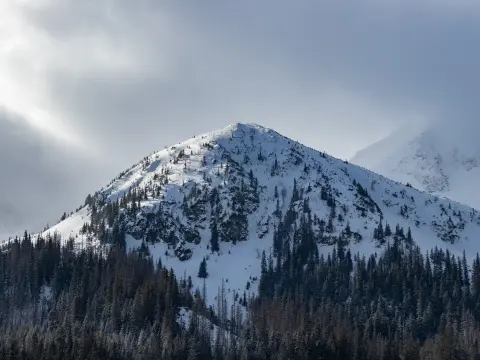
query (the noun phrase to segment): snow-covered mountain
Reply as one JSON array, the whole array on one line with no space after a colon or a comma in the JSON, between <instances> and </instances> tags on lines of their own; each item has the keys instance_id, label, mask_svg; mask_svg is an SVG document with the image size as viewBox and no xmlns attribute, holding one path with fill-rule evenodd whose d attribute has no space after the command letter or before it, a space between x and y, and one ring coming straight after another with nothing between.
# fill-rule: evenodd
<instances>
[{"instance_id":1,"label":"snow-covered mountain","mask_svg":"<svg viewBox=\"0 0 480 360\"><path fill-rule=\"evenodd\" d=\"M438 246L447 248L459 256L465 249L471 257L479 250L480 214L468 207L452 201L435 197L302 145L271 130L254 124L234 124L220 130L198 136L147 156L139 163L122 173L107 186L87 198L81 209L43 234L60 233L64 239L71 237L78 246L117 242L126 232L126 245L130 248L148 249L151 255L168 267L172 267L180 278L184 274L192 277L193 285L201 288L204 280L197 277L200 263L205 259L207 267L207 300L214 305L218 288L224 279L227 293L256 291L261 270L261 258L264 251L267 257L273 252L273 245L280 237L291 246L300 246L293 235L296 229L309 228L320 253L325 253L340 243L366 255L376 252L394 238L407 243L411 240L409 228L414 242L426 250Z\"/></svg>"},{"instance_id":2,"label":"snow-covered mountain","mask_svg":"<svg viewBox=\"0 0 480 360\"><path fill-rule=\"evenodd\" d=\"M359 152L352 158L351 162L362 166L399 182L408 183L419 189L435 195L447 197L476 208L480 208L480 194L477 190L477 185L480 181L480 144L477 139L480 130L478 125L460 126L453 124L441 124L437 123L423 129L413 128L404 128Z\"/></svg>"}]
</instances>

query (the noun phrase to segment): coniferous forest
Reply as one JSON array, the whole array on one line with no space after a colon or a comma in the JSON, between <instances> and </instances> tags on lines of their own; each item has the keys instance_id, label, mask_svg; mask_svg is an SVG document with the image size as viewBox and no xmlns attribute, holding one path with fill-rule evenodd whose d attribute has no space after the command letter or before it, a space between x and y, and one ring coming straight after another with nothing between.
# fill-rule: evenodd
<instances>
[{"instance_id":1,"label":"coniferous forest","mask_svg":"<svg viewBox=\"0 0 480 360\"><path fill-rule=\"evenodd\" d=\"M307 251L310 237L306 228L295 234L294 248L287 247L274 256L263 254L259 296L251 299L241 298L229 311L223 288L218 295L220 312L206 307L203 300L205 289L192 291L189 279L177 278L173 271L163 268L161 262L154 264L148 253L141 251L127 253L120 243L105 254L91 249L75 250L71 241L62 247L57 236L32 241L28 235L7 244L0 254L0 359L21 359L305 359L441 359L480 359L480 257L468 265L466 258L456 258L447 251L436 249L425 255L416 247L404 241L394 241L384 253L366 258L353 255L342 247L337 247L326 257L315 251ZM178 321L182 311L190 314L186 323Z\"/></svg>"}]
</instances>

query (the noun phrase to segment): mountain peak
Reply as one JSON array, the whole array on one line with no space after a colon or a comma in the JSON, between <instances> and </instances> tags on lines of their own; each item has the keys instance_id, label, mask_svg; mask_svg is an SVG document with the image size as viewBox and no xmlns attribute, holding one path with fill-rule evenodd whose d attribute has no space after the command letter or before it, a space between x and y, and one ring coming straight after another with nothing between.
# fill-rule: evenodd
<instances>
[{"instance_id":1,"label":"mountain peak","mask_svg":"<svg viewBox=\"0 0 480 360\"><path fill-rule=\"evenodd\" d=\"M141 162L124 171L108 185L87 198L84 207L43 234L58 232L65 238L72 238L79 247L94 244L101 246L122 241L130 249L139 249L148 253L165 266L174 268L177 274L190 275L195 286L201 287L203 280L197 278L199 264L207 260L209 293L213 296L224 278L230 290L237 293L253 291L257 288L262 254L277 256L285 247L302 246L304 252L326 253L336 246L348 247L353 251L367 255L376 252L394 239L392 234L384 235L384 228L396 229L395 240L410 243L409 228L416 242L427 249L440 244L460 255L463 249L471 247L470 253L475 254L476 244L470 241L480 229L480 218L474 210L447 200L439 199L302 145L272 130L256 124L235 123L223 129L200 135L145 157ZM311 241L307 244L296 244L295 231L309 231ZM208 302L215 304L213 297Z\"/></svg>"},{"instance_id":2,"label":"mountain peak","mask_svg":"<svg viewBox=\"0 0 480 360\"><path fill-rule=\"evenodd\" d=\"M226 133L233 136L235 138L239 138L243 136L240 134L246 134L251 135L255 133L274 133L280 136L282 136L273 130L269 128L263 126L256 123L244 122L237 122L229 125L219 130L213 131L213 134L220 135Z\"/></svg>"},{"instance_id":3,"label":"mountain peak","mask_svg":"<svg viewBox=\"0 0 480 360\"><path fill-rule=\"evenodd\" d=\"M232 128L234 130L250 130L265 131L272 130L256 123L246 122L237 122L232 124L226 127L228 128Z\"/></svg>"}]
</instances>

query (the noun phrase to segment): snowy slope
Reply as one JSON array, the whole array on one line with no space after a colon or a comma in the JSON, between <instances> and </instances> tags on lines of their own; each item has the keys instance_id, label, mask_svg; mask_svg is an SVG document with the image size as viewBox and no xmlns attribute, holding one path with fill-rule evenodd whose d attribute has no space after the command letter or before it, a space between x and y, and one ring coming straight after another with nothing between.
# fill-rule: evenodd
<instances>
[{"instance_id":1,"label":"snowy slope","mask_svg":"<svg viewBox=\"0 0 480 360\"><path fill-rule=\"evenodd\" d=\"M480 144L477 139L479 130L477 125L456 127L451 125L435 124L423 129L403 129L372 145L360 151L352 158L351 162L398 181L411 184L417 188L435 195L447 197L476 208L480 208L480 194L477 190L477 185L480 180Z\"/></svg>"},{"instance_id":2,"label":"snowy slope","mask_svg":"<svg viewBox=\"0 0 480 360\"><path fill-rule=\"evenodd\" d=\"M477 238L480 228L480 216L476 211L466 206L424 193L299 144L273 131L254 124L234 124L223 129L199 136L145 157L141 162L121 174L107 186L88 198L84 207L46 232L44 236L57 232L64 238L73 238L77 245L99 244L99 235L118 226L125 228L127 248L138 248L143 240L153 256L167 266L173 268L178 276L191 276L195 287L201 288L204 280L197 277L200 262L206 257L208 276L206 280L208 303L215 305L218 288L224 280L228 297L257 290L262 252L271 253L274 231L289 209L295 214L295 224L299 223L301 217L311 216L320 252L325 253L341 238L355 251L367 255L381 250L382 245L371 238L379 223L411 229L414 241L426 250L436 246L447 248L460 256L464 248L471 257L480 249ZM216 224L220 241L220 251L212 253L210 242L212 235L212 224ZM344 236L346 227L350 227L352 235ZM118 204L117 209L112 210L112 204Z\"/></svg>"}]
</instances>

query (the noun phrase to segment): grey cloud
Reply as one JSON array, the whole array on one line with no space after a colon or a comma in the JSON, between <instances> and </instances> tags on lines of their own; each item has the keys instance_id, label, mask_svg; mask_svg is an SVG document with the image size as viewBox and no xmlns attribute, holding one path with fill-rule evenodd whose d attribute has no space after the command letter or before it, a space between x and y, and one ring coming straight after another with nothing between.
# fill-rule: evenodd
<instances>
[{"instance_id":1,"label":"grey cloud","mask_svg":"<svg viewBox=\"0 0 480 360\"><path fill-rule=\"evenodd\" d=\"M93 163L78 154L71 151L62 144L54 141L50 138L40 135L22 118L3 109L0 109L0 220L0 235L11 234L27 229L37 231L47 224L58 220L63 212L71 210L82 203L86 194L94 190L99 180L106 181L107 177L98 170ZM93 182L87 172L96 170L98 178ZM83 180L77 183L78 178Z\"/></svg>"},{"instance_id":2,"label":"grey cloud","mask_svg":"<svg viewBox=\"0 0 480 360\"><path fill-rule=\"evenodd\" d=\"M476 111L475 90L479 75L474 70L480 55L474 48L479 36L477 17L461 13L453 18L442 12L425 13L412 10L397 12L373 5L305 1L301 7L290 2L262 3L248 2L217 2L215 6L208 7L195 1L173 4L146 2L133 5L122 1L117 7L124 6L121 18L129 27L139 13L166 13L189 36L182 48L194 43L190 52L169 54L170 47L164 48L156 42L155 24L150 23L147 32L140 27L131 30L132 38L139 40L138 49L145 51L146 64L152 65L152 59L174 58L173 76L164 81L153 66L146 75L140 68L138 76L124 76L120 74L96 74L75 79L75 85L69 84L65 73L53 86L52 91L65 104L62 94L75 92L74 100L96 124L105 123L126 125L130 134L129 123L148 125L160 131L168 121L222 117L228 122L240 116L255 116L259 113L276 115L305 107L305 100L315 101L336 86L370 100L388 113L401 113L405 108L446 113ZM312 124L315 117L320 125L329 127L329 119L322 119L312 114L303 113ZM373 119L373 123L383 122L388 124L397 121L386 119ZM218 123L214 121L204 125L205 130ZM133 14L131 19L126 16L131 10ZM111 131L122 133L118 128Z\"/></svg>"},{"instance_id":3,"label":"grey cloud","mask_svg":"<svg viewBox=\"0 0 480 360\"><path fill-rule=\"evenodd\" d=\"M400 9L376 4L343 2L303 2L304 6L299 6L286 2L277 2L276 6L247 2L224 3L217 8L217 12L201 7L192 11L199 27L206 25L210 35L214 33L223 38L222 43L232 42L241 45L241 50L254 49L243 53L282 65L283 69L311 90L333 83L366 95L392 106L406 104L438 108L444 112L454 107L456 112L465 108L476 111L476 88L480 75L475 69L480 59L480 52L475 48L480 36L479 13L466 11L453 13L440 9L428 11L420 4Z\"/></svg>"},{"instance_id":4,"label":"grey cloud","mask_svg":"<svg viewBox=\"0 0 480 360\"><path fill-rule=\"evenodd\" d=\"M474 3L441 1L369 1L360 3L316 1L215 1L207 6L198 0L177 2L145 0L133 2L127 0L86 2L49 0L52 6L22 9L25 21L49 39L57 53L52 53L42 75L45 80L41 90L45 95L45 104L56 117L80 130L79 135L94 148L95 158L87 160L73 151L67 157L33 133L8 148L23 149L25 139L37 139L33 143L39 153L46 152L49 158L37 166L39 177L45 175L46 183L52 181L51 171L66 182L58 192L71 199L63 201L70 207L90 189L97 187L121 170L151 151L199 133L238 121L259 122L314 147L326 150L340 157L347 157L407 121L432 117L456 124L476 122L478 110L476 95L480 74L475 70L479 62L480 13ZM70 166L69 157L78 158L79 166ZM12 167L28 180L28 172ZM13 126L12 121L0 123L3 135L3 126ZM8 164L9 158L2 158L0 165ZM25 180L25 186L40 187Z\"/></svg>"}]
</instances>

